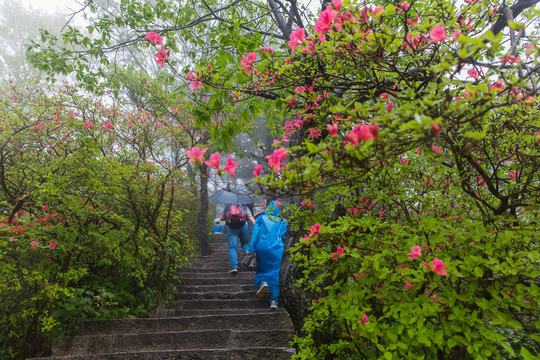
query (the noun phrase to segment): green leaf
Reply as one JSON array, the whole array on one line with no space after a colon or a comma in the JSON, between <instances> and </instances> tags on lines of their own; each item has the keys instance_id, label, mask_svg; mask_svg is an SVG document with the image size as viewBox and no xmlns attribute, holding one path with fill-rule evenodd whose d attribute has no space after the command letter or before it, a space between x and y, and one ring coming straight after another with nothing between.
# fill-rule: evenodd
<instances>
[{"instance_id":1,"label":"green leaf","mask_svg":"<svg viewBox=\"0 0 540 360\"><path fill-rule=\"evenodd\" d=\"M523 357L526 360L538 360L538 357L535 356L530 353L529 350L522 346L520 352L520 353Z\"/></svg>"},{"instance_id":2,"label":"green leaf","mask_svg":"<svg viewBox=\"0 0 540 360\"><path fill-rule=\"evenodd\" d=\"M314 144L310 142L306 142L306 146L309 152L312 153L317 153L318 151L318 147Z\"/></svg>"},{"instance_id":3,"label":"green leaf","mask_svg":"<svg viewBox=\"0 0 540 360\"><path fill-rule=\"evenodd\" d=\"M513 356L515 356L515 353L512 347L508 344L504 342L501 342L500 345Z\"/></svg>"}]
</instances>

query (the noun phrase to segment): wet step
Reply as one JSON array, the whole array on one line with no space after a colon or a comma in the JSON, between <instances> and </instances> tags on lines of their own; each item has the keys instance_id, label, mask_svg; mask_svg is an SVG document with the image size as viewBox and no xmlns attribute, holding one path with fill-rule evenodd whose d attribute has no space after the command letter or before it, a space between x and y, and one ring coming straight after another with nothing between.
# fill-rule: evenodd
<instances>
[{"instance_id":1,"label":"wet step","mask_svg":"<svg viewBox=\"0 0 540 360\"><path fill-rule=\"evenodd\" d=\"M204 292L193 292L179 293L175 295L175 300L197 300L220 299L250 299L255 298L256 290L254 286L252 290L246 291L219 291L211 290ZM234 290L238 290L235 286Z\"/></svg>"},{"instance_id":2,"label":"wet step","mask_svg":"<svg viewBox=\"0 0 540 360\"><path fill-rule=\"evenodd\" d=\"M194 285L188 286L182 284L177 294L183 294L206 292L234 292L251 291L255 291L256 289L253 283L245 284L227 284L222 283L222 284L201 285L201 284Z\"/></svg>"},{"instance_id":3,"label":"wet step","mask_svg":"<svg viewBox=\"0 0 540 360\"><path fill-rule=\"evenodd\" d=\"M77 335L92 335L131 334L173 332L200 330L216 330L220 329L239 330L256 330L260 328L264 328L269 329L278 327L282 327L286 328L290 324L290 320L286 312L276 313L270 311L253 314L230 314L208 315L177 317L163 318L127 319L91 321L86 323L84 329Z\"/></svg>"},{"instance_id":4,"label":"wet step","mask_svg":"<svg viewBox=\"0 0 540 360\"><path fill-rule=\"evenodd\" d=\"M179 273L179 277L182 281L182 279L228 279L226 280L233 279L249 279L253 280L255 276L255 272L249 271L244 271L240 270L237 274L232 274L227 271L215 272L194 271L190 272L185 272Z\"/></svg>"},{"instance_id":5,"label":"wet step","mask_svg":"<svg viewBox=\"0 0 540 360\"><path fill-rule=\"evenodd\" d=\"M196 316L208 315L212 315L239 314L237 315L246 314L262 314L271 313L273 314L286 313L286 311L282 309L274 310L269 310L269 306L268 301L265 300L266 306L253 309L252 308L242 309L214 309L210 310L206 309L188 310L172 309L168 308L162 309L153 316L162 318L173 317Z\"/></svg>"},{"instance_id":6,"label":"wet step","mask_svg":"<svg viewBox=\"0 0 540 360\"><path fill-rule=\"evenodd\" d=\"M179 348L184 349L226 349L258 346L271 347L289 347L290 331L286 330L253 330L247 331L224 329L214 330L187 331L133 334L116 334L86 335L60 338L55 341L53 346L55 356L98 354L116 353L120 349L130 349L130 351L174 350Z\"/></svg>"},{"instance_id":7,"label":"wet step","mask_svg":"<svg viewBox=\"0 0 540 360\"><path fill-rule=\"evenodd\" d=\"M254 277L251 273L251 277L245 277L236 275L226 274L227 276L223 278L204 278L200 279L196 278L186 278L180 279L180 286L210 285L221 285L225 284L228 285L232 285L236 284L243 285L253 284Z\"/></svg>"},{"instance_id":8,"label":"wet step","mask_svg":"<svg viewBox=\"0 0 540 360\"><path fill-rule=\"evenodd\" d=\"M96 355L80 355L70 356L69 358L75 360L181 360L221 360L225 359L230 360L259 360L263 359L282 360L289 360L294 353L294 349L286 347L250 347L246 348L220 349L203 349L181 350L147 351L111 353ZM55 357L48 358L52 360L64 360L67 358L63 356Z\"/></svg>"},{"instance_id":9,"label":"wet step","mask_svg":"<svg viewBox=\"0 0 540 360\"><path fill-rule=\"evenodd\" d=\"M247 299L221 299L199 300L176 300L170 303L167 307L177 310L200 310L206 309L210 310L225 309L251 309L266 308L269 306L267 301L255 297Z\"/></svg>"}]
</instances>

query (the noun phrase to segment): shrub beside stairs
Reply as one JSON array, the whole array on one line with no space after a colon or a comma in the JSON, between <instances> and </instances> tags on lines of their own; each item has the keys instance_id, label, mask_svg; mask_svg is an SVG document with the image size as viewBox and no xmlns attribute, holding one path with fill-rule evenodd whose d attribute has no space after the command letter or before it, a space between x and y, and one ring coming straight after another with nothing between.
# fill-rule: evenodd
<instances>
[{"instance_id":1,"label":"shrub beside stairs","mask_svg":"<svg viewBox=\"0 0 540 360\"><path fill-rule=\"evenodd\" d=\"M226 235L217 235L213 244L211 256L198 258L190 268L181 274L181 284L175 300L159 311L151 318L91 321L86 323L76 336L56 339L53 344L52 355L49 359L111 359L134 360L153 359L289 359L294 352L289 343L292 338L292 327L288 314L284 309L270 310L268 299L256 299L255 294L256 289L253 284L254 273L243 269L236 275L232 275L227 272L228 262L228 250ZM239 249L239 260L243 252Z\"/></svg>"}]
</instances>

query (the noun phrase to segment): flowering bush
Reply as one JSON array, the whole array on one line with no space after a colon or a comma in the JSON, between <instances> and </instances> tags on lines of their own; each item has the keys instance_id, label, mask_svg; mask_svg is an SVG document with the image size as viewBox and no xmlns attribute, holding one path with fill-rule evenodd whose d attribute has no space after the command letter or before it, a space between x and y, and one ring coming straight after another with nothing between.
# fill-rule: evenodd
<instances>
[{"instance_id":1,"label":"flowering bush","mask_svg":"<svg viewBox=\"0 0 540 360\"><path fill-rule=\"evenodd\" d=\"M508 33L511 44L506 46L494 20L504 18L495 9L472 2L457 5L441 1L424 4L347 4L334 0L320 15L312 29L296 29L290 37L288 58L267 54L259 61L248 54L239 72L249 78L249 85L235 92L239 98L263 94L276 98L274 105L289 113L273 155L267 157L271 175L254 180L266 191L281 195L294 194L304 206L290 206L292 227L307 233L290 251L293 260L304 270L298 285L313 295L313 303L296 340L298 359L350 358L421 359L482 359L519 356L531 360L538 352L538 229L540 124L537 109L538 56L537 34L514 19L505 19L512 26ZM516 42L516 35L528 33L526 44ZM206 82L213 84L209 73Z\"/></svg>"},{"instance_id":2,"label":"flowering bush","mask_svg":"<svg viewBox=\"0 0 540 360\"><path fill-rule=\"evenodd\" d=\"M40 94L1 93L2 115L0 142L0 201L0 296L3 300L0 306L0 357L24 358L48 351L50 337L67 334L87 319L111 318L145 314L171 295L177 270L191 254L196 234L186 225L194 222L198 207L196 199L183 187L183 178L177 168L183 163L171 163L167 153L172 132L178 140L183 134L175 124L136 109L110 107L82 98L72 89L66 87L51 97Z\"/></svg>"},{"instance_id":3,"label":"flowering bush","mask_svg":"<svg viewBox=\"0 0 540 360\"><path fill-rule=\"evenodd\" d=\"M440 358L451 359L515 357L534 358L538 352L538 229L540 124L538 114L538 34L534 22L540 14L526 0L498 9L493 1L372 2L331 0L312 25L292 30L282 52L273 43L253 44L266 30L236 39L247 26L233 19L227 30L211 34L217 49L216 56L184 71L193 91L214 91L208 103L213 110L203 109L197 114L199 125L211 124L212 111L223 108L228 101L249 105L239 110L237 121L212 133L219 145L228 144L232 134L257 115L265 114L269 128L282 128L263 161L254 168L255 184L275 196L296 196L298 206L290 205L290 229L306 234L289 252L304 272L297 285L314 296L310 311L296 340L299 358ZM166 50L162 47L155 62L178 75L174 37L169 35ZM219 152L207 161L220 172ZM50 66L37 52L34 60L45 68ZM202 153L192 150L193 161L203 161ZM146 41L158 46L158 37L149 34ZM243 52L235 61L228 52ZM260 176L265 165L271 175ZM172 34L177 27L168 27L166 34ZM67 49L59 59L72 55Z\"/></svg>"}]
</instances>

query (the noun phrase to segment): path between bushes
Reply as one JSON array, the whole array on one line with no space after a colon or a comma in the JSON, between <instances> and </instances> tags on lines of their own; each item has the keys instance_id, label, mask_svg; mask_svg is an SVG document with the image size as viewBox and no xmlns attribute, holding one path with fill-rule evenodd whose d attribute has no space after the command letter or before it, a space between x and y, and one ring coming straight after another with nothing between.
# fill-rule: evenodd
<instances>
[{"instance_id":1,"label":"path between bushes","mask_svg":"<svg viewBox=\"0 0 540 360\"><path fill-rule=\"evenodd\" d=\"M197 259L191 268L181 273L181 285L174 301L159 311L151 318L104 320L87 322L76 336L56 339L53 344L52 355L49 359L69 358L74 359L125 360L168 359L289 359L294 352L289 343L292 339L292 326L287 312L283 308L273 311L269 310L268 299L256 299L253 282L254 273L243 269L236 275L232 275L227 272L228 254L226 235L216 235L211 255ZM243 252L239 250L240 260Z\"/></svg>"}]
</instances>

